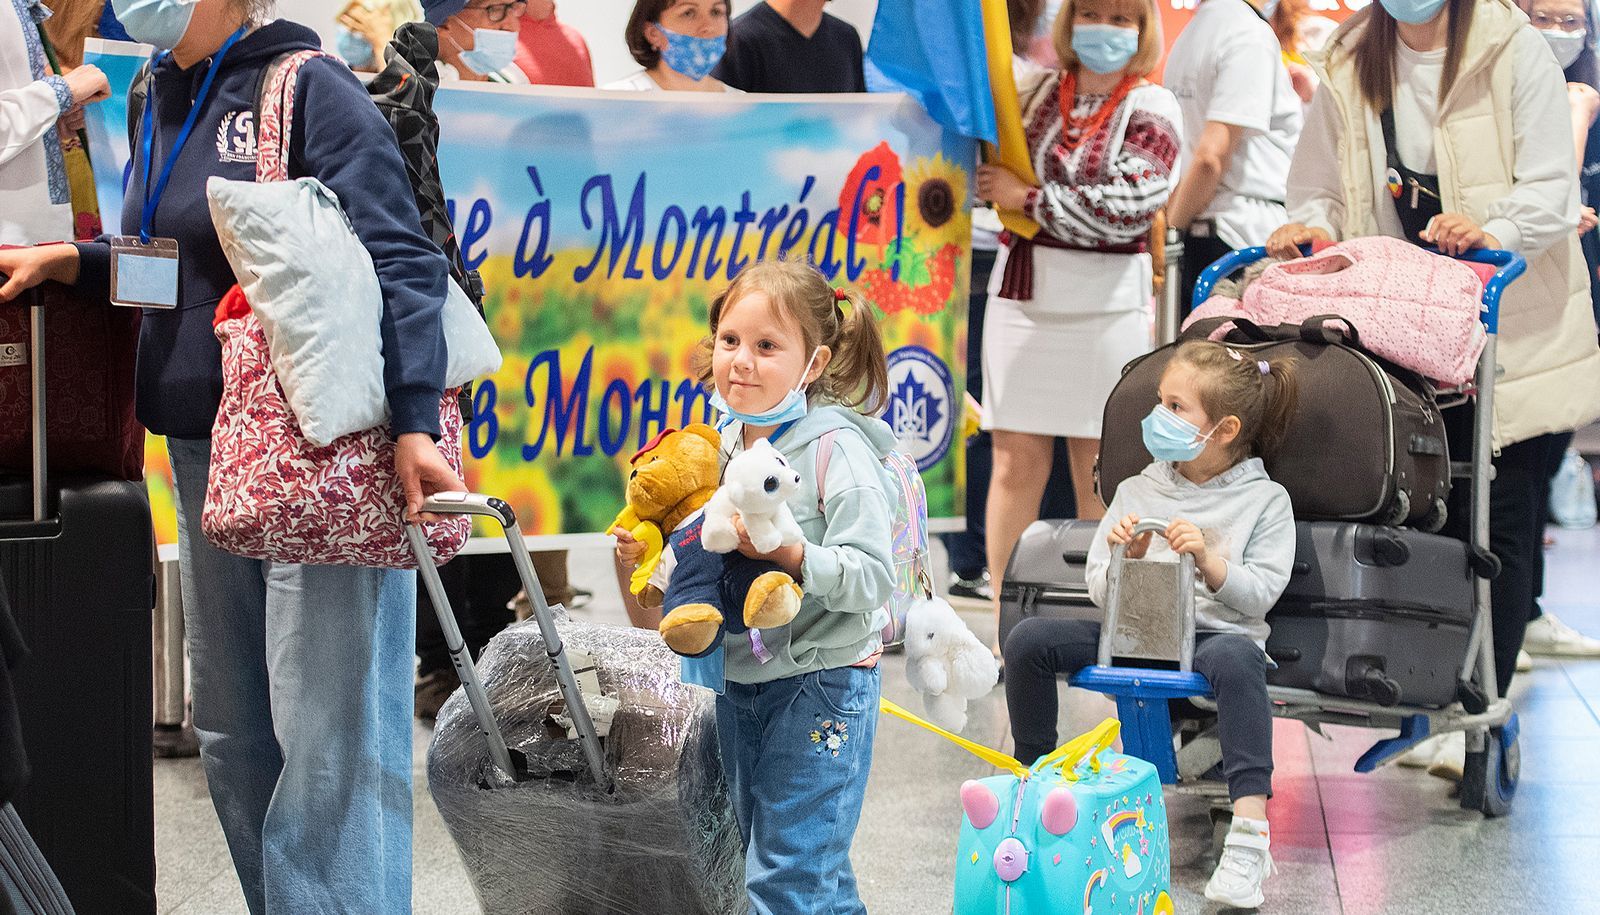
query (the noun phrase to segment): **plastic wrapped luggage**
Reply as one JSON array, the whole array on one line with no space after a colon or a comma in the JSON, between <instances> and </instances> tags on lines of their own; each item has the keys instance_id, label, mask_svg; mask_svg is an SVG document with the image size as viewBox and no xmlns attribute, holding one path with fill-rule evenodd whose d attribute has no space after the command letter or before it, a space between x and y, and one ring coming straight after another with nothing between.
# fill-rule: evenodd
<instances>
[{"instance_id":1,"label":"plastic wrapped luggage","mask_svg":"<svg viewBox=\"0 0 1600 915\"><path fill-rule=\"evenodd\" d=\"M1450 462L1442 418L1432 390L1418 375L1382 362L1361 349L1355 335L1322 320L1264 329L1235 318L1236 329L1227 336L1227 342L1256 360L1288 355L1297 358L1302 396L1278 454L1266 466L1269 475L1290 493L1297 519L1355 521L1438 530L1444 523L1450 484ZM1142 441L1140 422L1156 404L1159 380L1179 344L1171 344L1130 362L1106 403L1098 479L1100 496L1109 505L1120 482L1141 472L1152 460ZM1186 329L1183 339L1204 339L1221 318Z\"/></svg>"},{"instance_id":2,"label":"plastic wrapped luggage","mask_svg":"<svg viewBox=\"0 0 1600 915\"><path fill-rule=\"evenodd\" d=\"M504 519L524 586L534 605L534 617L495 636L474 666L468 656L434 568L421 570L464 686L440 709L428 758L429 790L459 849L485 913L584 913L588 915L722 915L746 911L742 844L718 756L713 693L679 681L679 661L652 631L578 622L546 606L508 506L486 497L452 494L457 501L479 500ZM421 547L414 526L407 528L415 549ZM425 510L452 510L431 500Z\"/></svg>"},{"instance_id":3,"label":"plastic wrapped luggage","mask_svg":"<svg viewBox=\"0 0 1600 915\"><path fill-rule=\"evenodd\" d=\"M1454 701L1466 656L1474 613L1474 587L1466 544L1453 538L1414 531L1351 523L1303 522L1297 524L1296 557L1287 590L1267 619L1272 628L1267 651L1279 667L1268 672L1268 683L1392 705L1441 707Z\"/></svg>"},{"instance_id":4,"label":"plastic wrapped luggage","mask_svg":"<svg viewBox=\"0 0 1600 915\"><path fill-rule=\"evenodd\" d=\"M1102 613L1091 603L1085 579L1085 568L1088 552L1099 522L1074 520L1041 520L1026 528L1014 549L1003 579L1000 594L999 643L1002 647L1011 630L1023 620L1033 616L1052 618L1077 618L1098 621Z\"/></svg>"}]
</instances>

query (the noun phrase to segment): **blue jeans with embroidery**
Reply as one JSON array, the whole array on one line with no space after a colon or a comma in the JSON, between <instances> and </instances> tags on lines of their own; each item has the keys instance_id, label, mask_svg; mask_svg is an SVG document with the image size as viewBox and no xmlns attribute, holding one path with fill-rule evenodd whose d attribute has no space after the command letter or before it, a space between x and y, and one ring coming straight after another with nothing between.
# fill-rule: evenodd
<instances>
[{"instance_id":1,"label":"blue jeans with embroidery","mask_svg":"<svg viewBox=\"0 0 1600 915\"><path fill-rule=\"evenodd\" d=\"M239 557L213 547L199 528L210 459L210 440L167 440L176 488L183 607L192 674L193 717L209 788L251 913L348 912L410 912L411 903L413 661L416 594L415 572L342 566L278 564Z\"/></svg>"},{"instance_id":2,"label":"blue jeans with embroidery","mask_svg":"<svg viewBox=\"0 0 1600 915\"><path fill-rule=\"evenodd\" d=\"M851 915L864 912L848 855L859 819L871 763L881 684L879 669L849 667L813 672L761 684L726 683L726 693L716 699L720 750L746 852L746 879L753 915Z\"/></svg>"}]
</instances>

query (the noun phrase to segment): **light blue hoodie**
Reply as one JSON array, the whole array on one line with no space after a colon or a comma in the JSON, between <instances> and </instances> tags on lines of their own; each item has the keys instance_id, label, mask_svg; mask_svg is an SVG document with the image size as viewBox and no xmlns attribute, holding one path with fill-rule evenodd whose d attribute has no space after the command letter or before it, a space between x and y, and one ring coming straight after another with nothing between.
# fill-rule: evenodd
<instances>
[{"instance_id":1,"label":"light blue hoodie","mask_svg":"<svg viewBox=\"0 0 1600 915\"><path fill-rule=\"evenodd\" d=\"M742 635L725 638L725 676L731 683L762 683L813 671L849 666L875 653L882 643L873 623L874 613L888 601L893 589L892 526L898 497L892 477L881 462L896 445L891 429L882 421L840 406L814 403L806 416L773 443L802 477L802 489L788 504L806 537L800 582L805 595L796 618L787 626L761 630L762 641L773 657L764 664L753 654L749 639ZM825 508L819 513L816 466L819 438L836 429L825 488ZM723 430L723 454L729 457L742 451L742 426L734 421Z\"/></svg>"}]
</instances>

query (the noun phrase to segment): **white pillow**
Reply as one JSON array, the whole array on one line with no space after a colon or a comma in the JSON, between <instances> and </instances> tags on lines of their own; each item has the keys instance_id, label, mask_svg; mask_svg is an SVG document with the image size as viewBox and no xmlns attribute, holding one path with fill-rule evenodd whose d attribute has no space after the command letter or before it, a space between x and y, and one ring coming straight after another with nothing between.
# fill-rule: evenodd
<instances>
[{"instance_id":1,"label":"white pillow","mask_svg":"<svg viewBox=\"0 0 1600 915\"><path fill-rule=\"evenodd\" d=\"M223 251L267 338L273 367L305 437L316 446L325 445L344 435L374 427L388 420L381 333L382 293L371 257L355 234L335 194L314 177L274 182L233 181L212 177L207 185L211 213ZM459 286L451 280L441 319L449 356L444 386L452 388L499 369L500 353L483 320Z\"/></svg>"}]
</instances>

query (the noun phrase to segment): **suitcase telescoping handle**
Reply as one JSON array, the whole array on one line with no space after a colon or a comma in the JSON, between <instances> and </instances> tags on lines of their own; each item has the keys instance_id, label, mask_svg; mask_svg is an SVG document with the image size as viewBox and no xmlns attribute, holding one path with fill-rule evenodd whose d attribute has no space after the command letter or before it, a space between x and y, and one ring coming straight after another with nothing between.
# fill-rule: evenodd
<instances>
[{"instance_id":1,"label":"suitcase telescoping handle","mask_svg":"<svg viewBox=\"0 0 1600 915\"><path fill-rule=\"evenodd\" d=\"M513 509L502 500L482 494L445 491L425 500L422 512L444 515L471 515L491 518L501 526L522 584L529 599L566 706L596 784L606 789L602 752L598 734L581 693L550 610L546 602ZM452 660L488 745L493 763L515 781L530 779L526 757L507 746L454 616L422 530L416 524L406 524L407 537L418 560L420 576L434 606Z\"/></svg>"},{"instance_id":2,"label":"suitcase telescoping handle","mask_svg":"<svg viewBox=\"0 0 1600 915\"><path fill-rule=\"evenodd\" d=\"M59 519L49 516L46 393L46 352L44 300L38 289L33 287L22 294L22 301L29 307L30 335L25 355L30 371L30 401L31 411L30 448L32 465L29 515L22 518L0 521L0 537L7 539L46 539L59 535Z\"/></svg>"}]
</instances>

